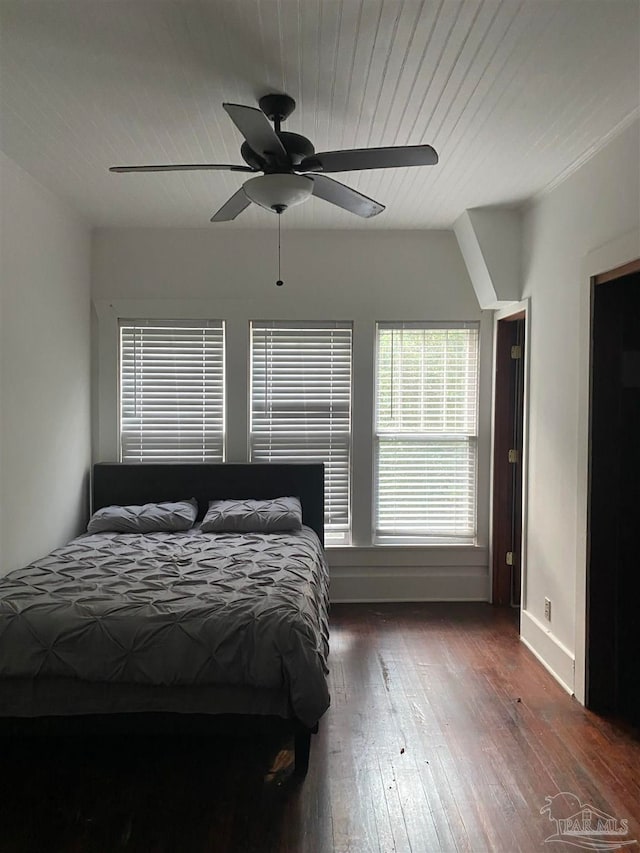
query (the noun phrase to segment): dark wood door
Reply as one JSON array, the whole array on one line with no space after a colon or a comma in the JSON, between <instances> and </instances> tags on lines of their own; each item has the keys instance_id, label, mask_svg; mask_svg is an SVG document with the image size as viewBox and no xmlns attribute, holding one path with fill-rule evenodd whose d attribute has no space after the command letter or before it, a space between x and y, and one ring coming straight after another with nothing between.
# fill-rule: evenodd
<instances>
[{"instance_id":1,"label":"dark wood door","mask_svg":"<svg viewBox=\"0 0 640 853\"><path fill-rule=\"evenodd\" d=\"M497 325L494 427L493 522L493 604L519 606L521 595L522 492L525 318L523 313L499 321Z\"/></svg>"},{"instance_id":2,"label":"dark wood door","mask_svg":"<svg viewBox=\"0 0 640 853\"><path fill-rule=\"evenodd\" d=\"M590 442L590 471L587 590L587 706L597 711L617 713L640 725L640 658L638 646L638 628L640 620L640 554L637 537L640 530L640 271L595 285L593 299Z\"/></svg>"}]
</instances>

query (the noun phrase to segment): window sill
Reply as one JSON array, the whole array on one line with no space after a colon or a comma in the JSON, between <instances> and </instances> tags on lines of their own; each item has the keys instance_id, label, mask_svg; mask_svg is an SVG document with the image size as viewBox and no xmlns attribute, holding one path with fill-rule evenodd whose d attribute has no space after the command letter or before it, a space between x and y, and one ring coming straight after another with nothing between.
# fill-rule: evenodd
<instances>
[{"instance_id":1,"label":"window sill","mask_svg":"<svg viewBox=\"0 0 640 853\"><path fill-rule=\"evenodd\" d=\"M343 550L350 553L359 552L377 552L383 550L422 551L422 550L447 549L482 549L486 550L486 546L475 543L440 542L428 543L404 543L382 542L376 543L369 545L357 545L341 542L325 542L324 545L325 550L333 552Z\"/></svg>"},{"instance_id":2,"label":"window sill","mask_svg":"<svg viewBox=\"0 0 640 853\"><path fill-rule=\"evenodd\" d=\"M486 566L488 562L488 547L484 545L461 544L397 545L384 544L367 546L341 545L326 546L327 555L331 566L375 566L386 567L390 565L397 566L460 565Z\"/></svg>"}]
</instances>

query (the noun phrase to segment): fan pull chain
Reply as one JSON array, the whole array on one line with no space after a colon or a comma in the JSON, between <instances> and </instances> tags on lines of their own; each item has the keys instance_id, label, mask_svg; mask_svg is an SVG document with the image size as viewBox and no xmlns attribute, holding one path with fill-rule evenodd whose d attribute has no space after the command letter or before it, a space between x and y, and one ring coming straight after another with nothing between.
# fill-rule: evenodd
<instances>
[{"instance_id":1,"label":"fan pull chain","mask_svg":"<svg viewBox=\"0 0 640 853\"><path fill-rule=\"evenodd\" d=\"M276 282L276 286L281 287L284 283L281 278L281 215L279 212L278 217L278 279Z\"/></svg>"}]
</instances>

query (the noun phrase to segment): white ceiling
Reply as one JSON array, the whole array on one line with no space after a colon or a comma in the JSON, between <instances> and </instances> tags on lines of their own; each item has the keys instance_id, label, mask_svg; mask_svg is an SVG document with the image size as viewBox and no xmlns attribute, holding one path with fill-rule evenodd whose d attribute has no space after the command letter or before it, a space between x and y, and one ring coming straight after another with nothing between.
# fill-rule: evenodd
<instances>
[{"instance_id":1,"label":"white ceiling","mask_svg":"<svg viewBox=\"0 0 640 853\"><path fill-rule=\"evenodd\" d=\"M309 136L318 151L349 147L431 143L440 154L439 166L333 175L388 206L376 219L363 220L315 198L285 214L287 227L324 228L449 228L465 208L520 203L556 182L637 115L640 101L640 2L634 0L272 0L0 0L0 148L52 191L66 199L96 226L273 227L275 215L253 206L231 224L208 225L209 216L241 185L246 175L225 172L118 175L107 173L109 165L175 162L243 162L238 153L241 137L222 108L223 100L251 105L265 92L285 92L297 99L297 109L283 128Z\"/></svg>"}]
</instances>

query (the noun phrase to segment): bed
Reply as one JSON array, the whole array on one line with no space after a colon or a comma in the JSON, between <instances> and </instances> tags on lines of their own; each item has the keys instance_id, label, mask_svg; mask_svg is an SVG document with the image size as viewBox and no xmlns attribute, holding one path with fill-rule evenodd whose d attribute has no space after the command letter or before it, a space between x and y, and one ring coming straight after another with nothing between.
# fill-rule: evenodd
<instances>
[{"instance_id":1,"label":"bed","mask_svg":"<svg viewBox=\"0 0 640 853\"><path fill-rule=\"evenodd\" d=\"M176 532L128 533L98 532L85 534L39 560L0 579L0 714L3 730L41 728L69 731L121 724L140 726L181 723L242 728L259 723L261 728L287 730L295 735L295 773L306 773L311 736L330 701L326 684L328 644L328 574L323 552L324 466L315 464L100 464L94 465L92 481L92 513L112 505L128 506L196 498L198 518L194 527ZM276 498L298 496L302 509L302 528L284 532L202 532L201 523L210 501Z\"/></svg>"}]
</instances>

